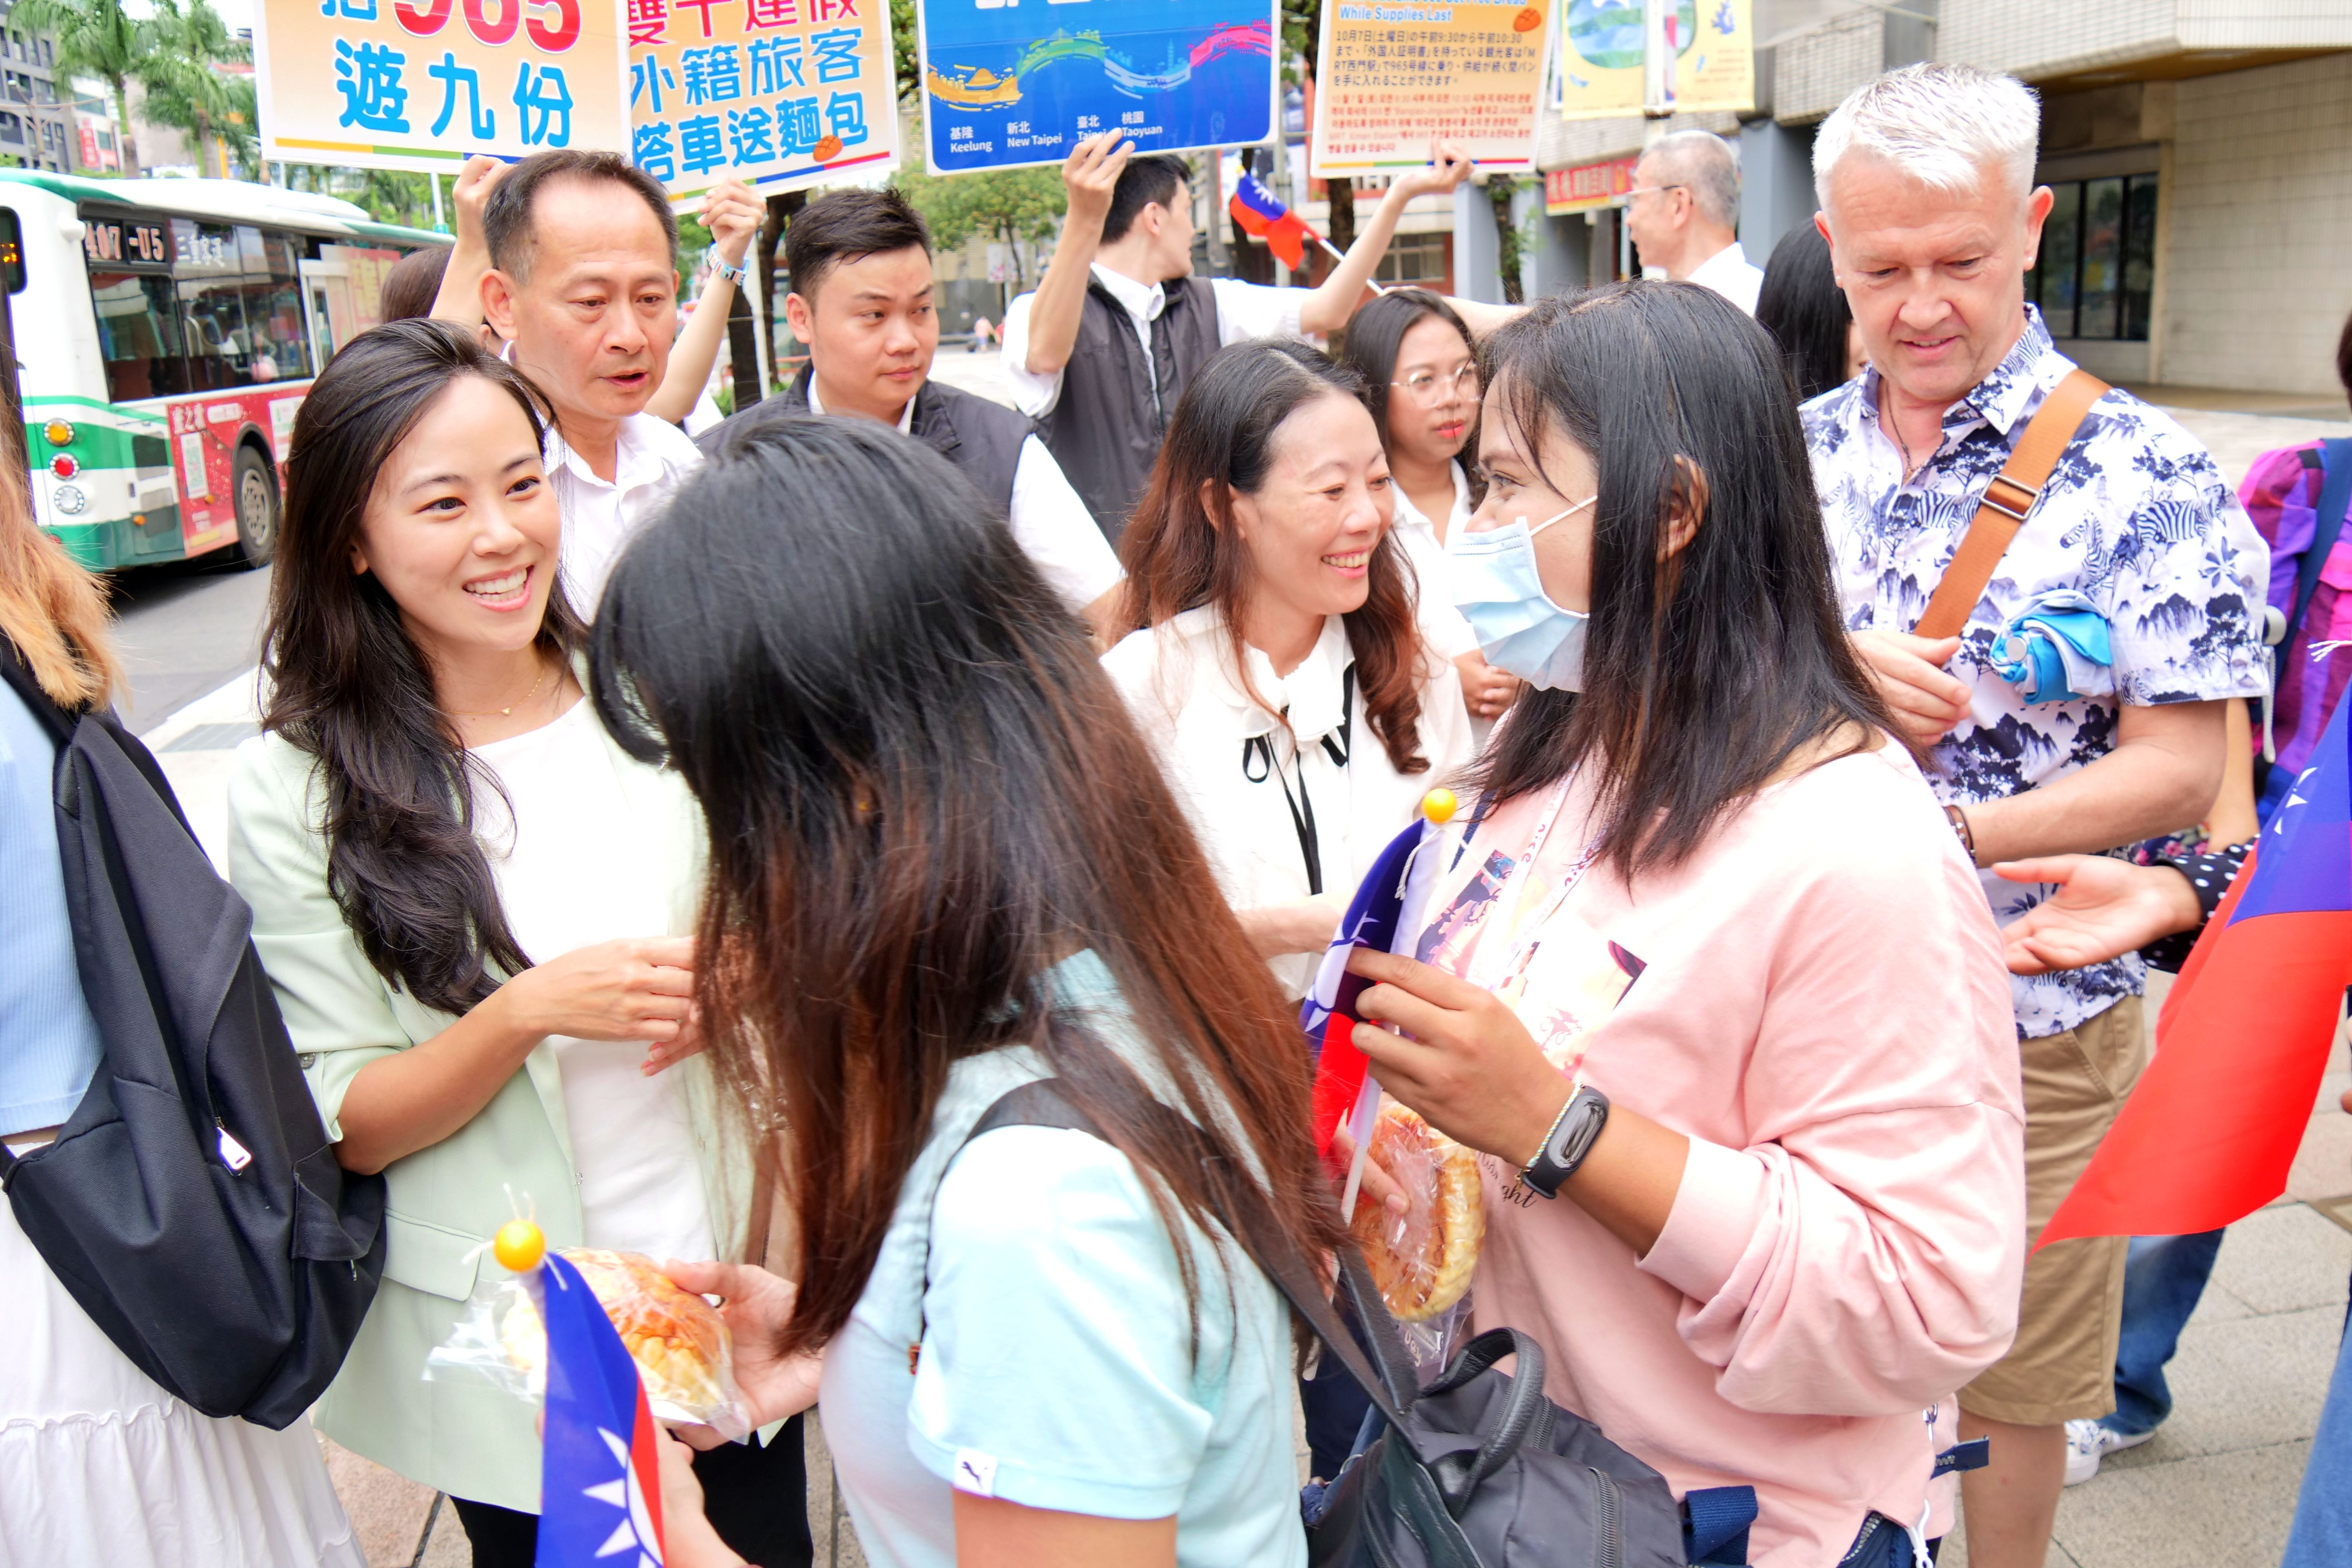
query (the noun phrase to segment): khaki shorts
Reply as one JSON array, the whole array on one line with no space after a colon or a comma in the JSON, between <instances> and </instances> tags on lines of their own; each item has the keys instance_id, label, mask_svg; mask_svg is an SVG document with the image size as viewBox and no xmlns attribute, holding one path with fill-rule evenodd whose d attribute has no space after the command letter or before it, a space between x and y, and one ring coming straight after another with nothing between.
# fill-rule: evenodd
<instances>
[{"instance_id":1,"label":"khaki shorts","mask_svg":"<svg viewBox=\"0 0 2352 1568\"><path fill-rule=\"evenodd\" d=\"M2018 1333L2009 1352L1959 1392L1962 1409L1983 1419L2021 1426L2049 1427L2074 1418L2095 1418L2112 1412L2128 1237L2084 1237L2059 1242L2030 1256L2023 1279ZM2127 997L2067 1032L2021 1041L2029 1240L2038 1237L2085 1167L2147 1062L2150 1051L2139 997Z\"/></svg>"}]
</instances>

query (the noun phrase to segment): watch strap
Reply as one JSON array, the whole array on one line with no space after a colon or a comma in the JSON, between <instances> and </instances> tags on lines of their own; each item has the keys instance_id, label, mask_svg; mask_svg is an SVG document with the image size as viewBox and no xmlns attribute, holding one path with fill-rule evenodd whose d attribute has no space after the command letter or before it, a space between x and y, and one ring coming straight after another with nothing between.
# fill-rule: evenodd
<instances>
[{"instance_id":1,"label":"watch strap","mask_svg":"<svg viewBox=\"0 0 2352 1568\"><path fill-rule=\"evenodd\" d=\"M1580 1087L1559 1113L1538 1154L1520 1171L1521 1183L1543 1197L1551 1198L1581 1164L1605 1126L1612 1103L1602 1092L1588 1085Z\"/></svg>"},{"instance_id":2,"label":"watch strap","mask_svg":"<svg viewBox=\"0 0 2352 1568\"><path fill-rule=\"evenodd\" d=\"M714 257L713 268L715 276L740 287L747 278L748 270L745 267L729 264Z\"/></svg>"}]
</instances>

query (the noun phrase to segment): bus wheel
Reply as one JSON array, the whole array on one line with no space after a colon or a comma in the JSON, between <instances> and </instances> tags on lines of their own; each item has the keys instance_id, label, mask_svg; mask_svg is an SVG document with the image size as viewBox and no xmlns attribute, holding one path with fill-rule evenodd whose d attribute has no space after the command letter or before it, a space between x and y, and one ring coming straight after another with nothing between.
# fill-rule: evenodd
<instances>
[{"instance_id":1,"label":"bus wheel","mask_svg":"<svg viewBox=\"0 0 2352 1568\"><path fill-rule=\"evenodd\" d=\"M250 567L268 565L274 554L279 532L279 510L277 486L268 462L249 446L238 449L234 469L234 490L238 549L242 561Z\"/></svg>"}]
</instances>

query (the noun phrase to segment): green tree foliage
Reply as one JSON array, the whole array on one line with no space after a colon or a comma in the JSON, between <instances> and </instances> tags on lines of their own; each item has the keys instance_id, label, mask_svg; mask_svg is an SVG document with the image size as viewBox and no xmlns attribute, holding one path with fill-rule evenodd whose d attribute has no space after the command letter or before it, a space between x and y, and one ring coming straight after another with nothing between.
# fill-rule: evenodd
<instances>
[{"instance_id":1,"label":"green tree foliage","mask_svg":"<svg viewBox=\"0 0 2352 1568\"><path fill-rule=\"evenodd\" d=\"M152 0L152 15L139 24L139 53L129 73L147 90L143 108L148 120L179 129L192 136L201 173L215 174L209 146L216 132L227 133L233 145L240 127L229 121L242 107L228 78L216 68L221 62L249 59L249 46L233 37L209 0Z\"/></svg>"},{"instance_id":2,"label":"green tree foliage","mask_svg":"<svg viewBox=\"0 0 2352 1568\"><path fill-rule=\"evenodd\" d=\"M976 234L1009 247L1021 281L1042 270L1036 247L1053 238L1067 204L1059 169L1048 167L938 176L924 169L903 168L892 182L923 215L940 250L953 250Z\"/></svg>"},{"instance_id":3,"label":"green tree foliage","mask_svg":"<svg viewBox=\"0 0 2352 1568\"><path fill-rule=\"evenodd\" d=\"M9 16L17 26L55 36L57 64L62 76L81 75L103 80L112 96L124 174L139 173L128 132L131 121L127 99L127 82L132 78L141 57L140 24L123 9L122 0L18 0Z\"/></svg>"}]
</instances>

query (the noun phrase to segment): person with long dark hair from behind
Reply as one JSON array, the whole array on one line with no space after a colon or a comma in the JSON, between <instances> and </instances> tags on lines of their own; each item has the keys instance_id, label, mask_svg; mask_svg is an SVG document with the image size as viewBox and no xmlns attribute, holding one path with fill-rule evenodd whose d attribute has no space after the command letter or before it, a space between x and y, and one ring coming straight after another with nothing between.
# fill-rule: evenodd
<instances>
[{"instance_id":1,"label":"person with long dark hair from behind","mask_svg":"<svg viewBox=\"0 0 2352 1568\"><path fill-rule=\"evenodd\" d=\"M1846 295L1837 281L1828 242L1814 224L1805 223L1791 229L1777 243L1765 268L1754 318L1778 343L1798 402L1804 403L1859 375L1866 362Z\"/></svg>"},{"instance_id":2,"label":"person with long dark hair from behind","mask_svg":"<svg viewBox=\"0 0 2352 1568\"><path fill-rule=\"evenodd\" d=\"M1338 1240L1338 1220L1307 1133L1307 1068L1284 1002L1222 898L1183 817L1075 618L966 479L936 454L871 421L815 419L737 431L616 564L594 631L593 692L606 721L641 756L672 758L706 811L712 858L696 986L721 1082L751 1130L780 1133L802 1254L797 1287L753 1267L670 1263L686 1289L725 1298L743 1386L764 1418L821 1398L840 1488L869 1560L913 1568L985 1564L1304 1568L1293 1451L1288 1315L1270 1282L1210 1216L1247 1211L1296 1254L1321 1258ZM1104 1135L1024 1125L967 1137L1000 1096L1048 1077ZM740 1562L700 1530L689 1481L665 1464L671 1568Z\"/></svg>"},{"instance_id":3,"label":"person with long dark hair from behind","mask_svg":"<svg viewBox=\"0 0 2352 1568\"><path fill-rule=\"evenodd\" d=\"M2026 1238L2020 1074L2000 947L1973 872L1841 626L1805 447L1772 343L1730 303L1697 286L1634 282L1540 303L1491 340L1480 458L1490 488L1454 555L1454 595L1498 661L1531 682L1479 763L1411 956L1356 949L1362 1016L1404 1032L1358 1031L1385 1089L1483 1156L1488 1231L1473 1285L1476 1327L1511 1324L1538 1341L1570 1404L1665 1476L1675 1489L1752 1484L1760 1505L1747 1560L1780 1568L1916 1568L1954 1519L1950 1482L1931 1478L1957 1416L1949 1396L2005 1350L2016 1323Z\"/></svg>"},{"instance_id":4,"label":"person with long dark hair from behind","mask_svg":"<svg viewBox=\"0 0 2352 1568\"><path fill-rule=\"evenodd\" d=\"M343 348L304 400L288 458L288 502L265 642L264 735L241 747L230 796L232 880L254 909L254 936L342 1165L386 1175L391 1213L384 1282L350 1357L320 1406L320 1426L346 1447L452 1497L480 1567L530 1564L536 1550L541 1458L530 1407L486 1384L424 1377L427 1355L458 1323L496 1229L523 1205L557 1246L698 1257L737 1245L751 1224L747 1164L722 1157L693 1024L699 820L683 784L618 750L583 699L574 665L583 633L557 578L562 526L541 460L548 406L531 384L454 323L413 320L375 328ZM728 1445L698 1461L730 1537L767 1567L811 1562L800 1435L790 1429L766 1444Z\"/></svg>"},{"instance_id":5,"label":"person with long dark hair from behind","mask_svg":"<svg viewBox=\"0 0 2352 1568\"><path fill-rule=\"evenodd\" d=\"M1155 468L1121 542L1128 581L1118 623L1128 633L1103 659L1189 813L1229 901L1291 995L1301 995L1361 876L1433 786L1443 784L1475 752L1456 669L1428 642L1415 616L1412 568L1393 529L1390 468L1356 374L1306 345L1269 341L1233 345L1212 357L1179 400Z\"/></svg>"},{"instance_id":6,"label":"person with long dark hair from behind","mask_svg":"<svg viewBox=\"0 0 2352 1568\"><path fill-rule=\"evenodd\" d=\"M1480 394L1475 344L1468 325L1443 297L1421 289L1393 289L1360 309L1351 321L1338 358L1363 380L1366 402L1389 461L1395 534L1414 570L1418 615L1433 647L1455 664L1478 742L1520 689L1517 679L1486 663L1475 637L1447 594L1443 555L1454 531L1475 509L1474 484L1463 459L1473 450Z\"/></svg>"}]
</instances>

